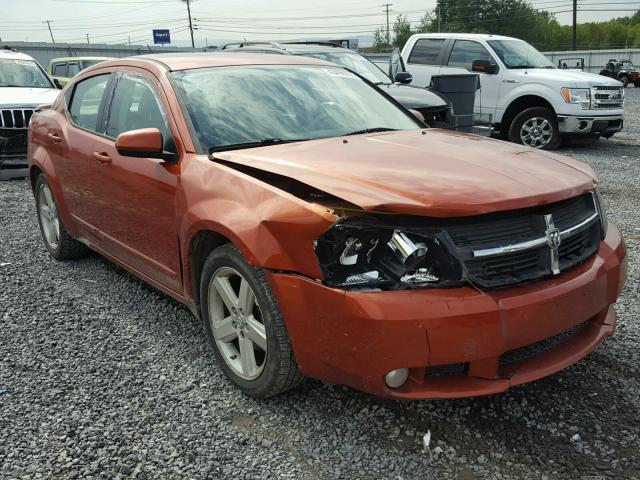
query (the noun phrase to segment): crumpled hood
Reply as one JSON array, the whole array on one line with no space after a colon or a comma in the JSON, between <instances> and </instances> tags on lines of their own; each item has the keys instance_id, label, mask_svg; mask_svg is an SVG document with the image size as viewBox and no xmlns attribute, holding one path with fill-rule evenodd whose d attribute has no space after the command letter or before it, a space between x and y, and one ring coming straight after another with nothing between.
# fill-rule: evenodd
<instances>
[{"instance_id":1,"label":"crumpled hood","mask_svg":"<svg viewBox=\"0 0 640 480\"><path fill-rule=\"evenodd\" d=\"M10 108L33 107L43 104L52 103L57 97L60 92L58 89L38 88L10 87L0 87L0 108Z\"/></svg>"},{"instance_id":2,"label":"crumpled hood","mask_svg":"<svg viewBox=\"0 0 640 480\"><path fill-rule=\"evenodd\" d=\"M440 217L473 215L521 208L555 202L581 194L594 188L595 176L590 167L565 157L493 139L445 130L428 129L333 138L233 151L215 153L214 157L225 162L242 165L292 178L370 211L392 212Z\"/></svg>"},{"instance_id":3,"label":"crumpled hood","mask_svg":"<svg viewBox=\"0 0 640 480\"><path fill-rule=\"evenodd\" d=\"M622 86L621 82L611 78L591 73L585 72L562 69L524 69L520 70L509 70L510 74L514 77L520 76L523 77L521 82L537 82L549 85L554 85L550 82L559 83L563 83L563 86L579 88L590 88L598 85L615 86Z\"/></svg>"}]
</instances>

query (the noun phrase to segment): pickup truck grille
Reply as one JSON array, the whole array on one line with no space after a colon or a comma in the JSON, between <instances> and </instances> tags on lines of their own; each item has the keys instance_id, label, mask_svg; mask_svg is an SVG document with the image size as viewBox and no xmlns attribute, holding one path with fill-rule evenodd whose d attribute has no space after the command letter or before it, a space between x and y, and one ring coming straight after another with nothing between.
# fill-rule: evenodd
<instances>
[{"instance_id":1,"label":"pickup truck grille","mask_svg":"<svg viewBox=\"0 0 640 480\"><path fill-rule=\"evenodd\" d=\"M578 197L546 206L503 214L494 214L466 221L462 224L446 226L446 230L464 262L469 280L480 287L496 288L547 277L568 270L592 256L597 250L602 235L597 201L593 193L589 193ZM559 239L559 245L552 241Z\"/></svg>"},{"instance_id":2,"label":"pickup truck grille","mask_svg":"<svg viewBox=\"0 0 640 480\"><path fill-rule=\"evenodd\" d=\"M0 128L9 129L24 129L28 128L29 121L34 111L33 109L2 109L0 112Z\"/></svg>"},{"instance_id":3,"label":"pickup truck grille","mask_svg":"<svg viewBox=\"0 0 640 480\"><path fill-rule=\"evenodd\" d=\"M591 93L591 97L593 109L618 109L623 107L624 99L624 92L621 86L597 86L592 88Z\"/></svg>"}]
</instances>

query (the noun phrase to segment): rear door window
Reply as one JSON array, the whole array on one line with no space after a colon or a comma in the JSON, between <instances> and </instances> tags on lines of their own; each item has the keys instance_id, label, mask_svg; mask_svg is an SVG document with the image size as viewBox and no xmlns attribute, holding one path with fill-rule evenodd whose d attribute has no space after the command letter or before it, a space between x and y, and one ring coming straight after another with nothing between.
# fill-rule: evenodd
<instances>
[{"instance_id":1,"label":"rear door window","mask_svg":"<svg viewBox=\"0 0 640 480\"><path fill-rule=\"evenodd\" d=\"M52 71L53 76L66 77L67 75L68 68L66 63L57 63L59 64L54 64L53 69L53 73Z\"/></svg>"},{"instance_id":2,"label":"rear door window","mask_svg":"<svg viewBox=\"0 0 640 480\"><path fill-rule=\"evenodd\" d=\"M82 128L95 132L101 133L98 123L101 103L105 94L110 76L109 73L88 78L79 82L75 85L69 108L69 114L73 123Z\"/></svg>"},{"instance_id":3,"label":"rear door window","mask_svg":"<svg viewBox=\"0 0 640 480\"><path fill-rule=\"evenodd\" d=\"M468 71L472 71L472 65L474 60L482 60L493 61L488 51L484 46L477 42L468 40L456 40L450 54L447 65L451 67L455 67L467 69Z\"/></svg>"},{"instance_id":4,"label":"rear door window","mask_svg":"<svg viewBox=\"0 0 640 480\"><path fill-rule=\"evenodd\" d=\"M445 39L429 38L423 38L417 40L407 62L411 64L428 65L440 65L440 54L445 42Z\"/></svg>"}]
</instances>

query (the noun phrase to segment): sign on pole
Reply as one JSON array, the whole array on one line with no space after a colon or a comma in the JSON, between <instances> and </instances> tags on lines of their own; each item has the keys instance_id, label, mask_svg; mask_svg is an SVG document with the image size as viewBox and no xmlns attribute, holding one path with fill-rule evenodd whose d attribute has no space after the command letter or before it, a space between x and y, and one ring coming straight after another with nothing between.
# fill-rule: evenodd
<instances>
[{"instance_id":1,"label":"sign on pole","mask_svg":"<svg viewBox=\"0 0 640 480\"><path fill-rule=\"evenodd\" d=\"M169 29L153 29L153 36L154 44L170 44L171 42L170 37L170 33Z\"/></svg>"}]
</instances>

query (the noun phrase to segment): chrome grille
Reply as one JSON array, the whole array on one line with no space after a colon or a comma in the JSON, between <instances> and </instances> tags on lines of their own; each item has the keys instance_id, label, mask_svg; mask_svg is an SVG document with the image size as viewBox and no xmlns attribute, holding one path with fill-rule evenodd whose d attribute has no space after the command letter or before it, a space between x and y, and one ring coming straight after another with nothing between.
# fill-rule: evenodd
<instances>
[{"instance_id":1,"label":"chrome grille","mask_svg":"<svg viewBox=\"0 0 640 480\"><path fill-rule=\"evenodd\" d=\"M591 97L593 109L615 109L622 108L624 103L624 92L621 86L596 86L591 89Z\"/></svg>"},{"instance_id":2,"label":"chrome grille","mask_svg":"<svg viewBox=\"0 0 640 480\"><path fill-rule=\"evenodd\" d=\"M462 224L447 226L446 230L464 262L469 280L483 288L494 288L542 278L565 271L584 261L596 252L601 238L600 216L594 194L588 193L575 198L547 206L501 214L490 215L466 221ZM547 223L549 217L554 220L551 228Z\"/></svg>"},{"instance_id":3,"label":"chrome grille","mask_svg":"<svg viewBox=\"0 0 640 480\"><path fill-rule=\"evenodd\" d=\"M7 129L24 129L28 128L29 121L34 111L33 109L2 109L0 112L0 128Z\"/></svg>"}]
</instances>

